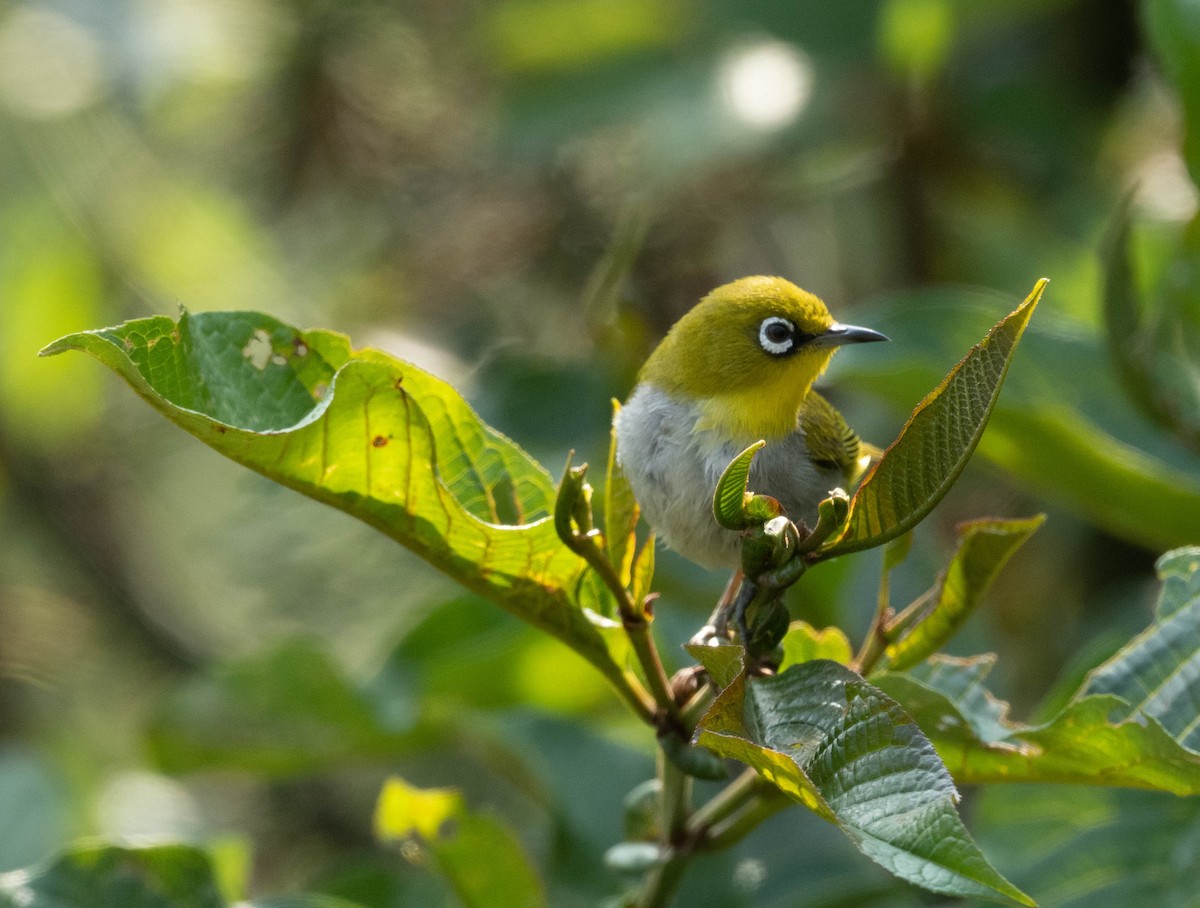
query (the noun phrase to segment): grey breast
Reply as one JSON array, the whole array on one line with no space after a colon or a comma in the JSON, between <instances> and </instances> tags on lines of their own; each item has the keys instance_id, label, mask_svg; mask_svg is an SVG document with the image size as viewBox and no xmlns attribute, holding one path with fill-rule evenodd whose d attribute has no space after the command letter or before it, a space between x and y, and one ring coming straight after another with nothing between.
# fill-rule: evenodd
<instances>
[{"instance_id":1,"label":"grey breast","mask_svg":"<svg viewBox=\"0 0 1200 908\"><path fill-rule=\"evenodd\" d=\"M736 567L740 564L740 539L737 533L720 528L712 514L712 494L723 470L737 454L756 439L716 440L711 433L693 431L699 412L696 404L678 399L650 385L641 384L626 403L617 417L618 459L647 518L665 544L705 567ZM838 469L820 469L811 462L801 429L790 436L770 442L755 458L750 475L750 491L778 498L790 519L814 524L819 501L845 481Z\"/></svg>"}]
</instances>

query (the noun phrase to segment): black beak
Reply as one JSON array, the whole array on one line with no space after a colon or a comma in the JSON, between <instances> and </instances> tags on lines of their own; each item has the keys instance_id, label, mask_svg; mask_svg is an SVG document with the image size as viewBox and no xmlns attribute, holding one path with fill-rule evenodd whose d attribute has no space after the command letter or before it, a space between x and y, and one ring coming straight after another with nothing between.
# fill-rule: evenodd
<instances>
[{"instance_id":1,"label":"black beak","mask_svg":"<svg viewBox=\"0 0 1200 908\"><path fill-rule=\"evenodd\" d=\"M814 338L811 342L811 346L822 347L835 347L853 343L860 343L890 340L887 336L872 329L842 324L835 321L824 333Z\"/></svg>"}]
</instances>

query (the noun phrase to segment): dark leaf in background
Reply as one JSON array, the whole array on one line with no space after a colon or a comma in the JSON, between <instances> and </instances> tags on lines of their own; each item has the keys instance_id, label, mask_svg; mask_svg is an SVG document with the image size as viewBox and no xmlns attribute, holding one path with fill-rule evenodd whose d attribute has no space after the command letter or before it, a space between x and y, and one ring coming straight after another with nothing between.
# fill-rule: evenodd
<instances>
[{"instance_id":1,"label":"dark leaf in background","mask_svg":"<svg viewBox=\"0 0 1200 908\"><path fill-rule=\"evenodd\" d=\"M0 876L0 904L7 908L69 908L86 905L94 908L226 908L228 903L222 894L209 856L199 849L184 845L165 845L147 848L126 848L110 845L79 848L39 867Z\"/></svg>"},{"instance_id":2,"label":"dark leaf in background","mask_svg":"<svg viewBox=\"0 0 1200 908\"><path fill-rule=\"evenodd\" d=\"M1110 353L1130 395L1145 412L1200 454L1200 296L1195 270L1200 259L1200 220L1193 219L1177 240L1152 292L1143 291L1131 259L1131 207L1127 202L1119 212L1105 251L1104 313Z\"/></svg>"}]
</instances>

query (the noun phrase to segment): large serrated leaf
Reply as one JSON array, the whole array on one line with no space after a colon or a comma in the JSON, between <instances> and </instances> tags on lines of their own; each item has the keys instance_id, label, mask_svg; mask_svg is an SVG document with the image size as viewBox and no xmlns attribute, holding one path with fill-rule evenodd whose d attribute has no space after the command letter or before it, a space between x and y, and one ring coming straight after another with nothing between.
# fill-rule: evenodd
<instances>
[{"instance_id":1,"label":"large serrated leaf","mask_svg":"<svg viewBox=\"0 0 1200 908\"><path fill-rule=\"evenodd\" d=\"M901 535L922 521L955 482L982 436L1018 343L1048 282L1040 279L1022 305L1003 319L953 368L940 385L920 402L898 437L863 480L852 501L846 524L838 539L818 550L825 558L877 546Z\"/></svg>"},{"instance_id":2,"label":"large serrated leaf","mask_svg":"<svg viewBox=\"0 0 1200 908\"><path fill-rule=\"evenodd\" d=\"M156 410L224 455L287 486L354 515L407 546L459 582L572 646L612 680L621 673L601 631L578 600L585 563L561 543L548 516L556 494L548 474L515 444L482 422L449 385L412 365L374 350L352 351L345 337L324 331L300 331L257 312L212 312L181 316L178 322L162 317L134 321L115 328L66 336L45 349L44 354L83 349L117 372Z\"/></svg>"},{"instance_id":3,"label":"large serrated leaf","mask_svg":"<svg viewBox=\"0 0 1200 908\"><path fill-rule=\"evenodd\" d=\"M1108 359L1103 337L1061 313L1041 310L1022 336L1020 366L1011 370L975 453L1002 469L1037 496L1058 502L1110 533L1155 552L1195 543L1200 537L1200 459L1147 417L1129 400L1112 369L1097 367ZM870 357L835 358L832 369L837 385L884 401L899 412L945 374L939 363L952 363L964 344L986 332L995 303L991 295L967 290L927 290L890 297L862 318L894 339Z\"/></svg>"},{"instance_id":4,"label":"large serrated leaf","mask_svg":"<svg viewBox=\"0 0 1200 908\"><path fill-rule=\"evenodd\" d=\"M974 844L954 809L958 798L952 779L923 733L898 704L849 669L826 659L797 664L778 676L747 680L743 673L723 691L698 728L698 741L716 753L748 763L790 796L838 826L863 853L900 878L943 894L989 898L1032 905L1032 901L997 873Z\"/></svg>"},{"instance_id":5,"label":"large serrated leaf","mask_svg":"<svg viewBox=\"0 0 1200 908\"><path fill-rule=\"evenodd\" d=\"M1193 751L1200 751L1200 547L1189 547L1166 554L1158 561L1157 568L1163 584L1153 624L1108 661L1090 673L1080 693L1080 697L1108 694L1118 696L1129 705L1118 711L1120 718L1135 716L1152 716L1177 742Z\"/></svg>"},{"instance_id":6,"label":"large serrated leaf","mask_svg":"<svg viewBox=\"0 0 1200 908\"><path fill-rule=\"evenodd\" d=\"M995 662L994 655L961 660L939 655L905 673L886 673L872 679L903 705L927 733L956 780L968 784L1006 782L1051 782L1128 787L1167 791L1180 795L1200 794L1200 755L1180 745L1156 720L1134 716L1119 722L1112 717L1128 711L1128 704L1113 695L1089 696L1076 700L1048 722L1034 727L1009 721L1007 704L990 695L983 683Z\"/></svg>"},{"instance_id":7,"label":"large serrated leaf","mask_svg":"<svg viewBox=\"0 0 1200 908\"><path fill-rule=\"evenodd\" d=\"M885 649L884 658L888 667L898 671L916 664L940 649L952 638L973 611L1013 552L1044 522L1044 515L1026 519L982 519L965 522L958 526L959 544L950 564L939 576L933 588L922 598L903 632Z\"/></svg>"}]
</instances>

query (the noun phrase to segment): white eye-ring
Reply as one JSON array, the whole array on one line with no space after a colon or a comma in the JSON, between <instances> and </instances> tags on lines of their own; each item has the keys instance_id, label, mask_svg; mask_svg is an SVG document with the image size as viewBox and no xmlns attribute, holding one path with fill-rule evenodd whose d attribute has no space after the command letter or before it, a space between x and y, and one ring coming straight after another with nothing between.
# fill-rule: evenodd
<instances>
[{"instance_id":1,"label":"white eye-ring","mask_svg":"<svg viewBox=\"0 0 1200 908\"><path fill-rule=\"evenodd\" d=\"M794 334L795 328L794 324L787 319L775 316L764 319L760 325L759 336L759 342L762 348L767 352L774 355L782 355L790 352L795 344Z\"/></svg>"}]
</instances>

